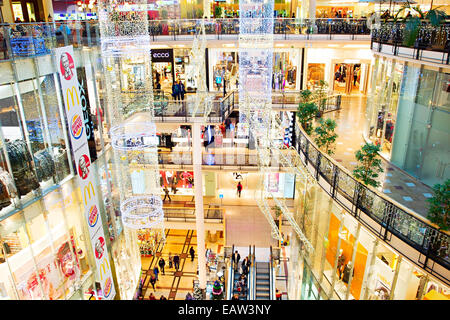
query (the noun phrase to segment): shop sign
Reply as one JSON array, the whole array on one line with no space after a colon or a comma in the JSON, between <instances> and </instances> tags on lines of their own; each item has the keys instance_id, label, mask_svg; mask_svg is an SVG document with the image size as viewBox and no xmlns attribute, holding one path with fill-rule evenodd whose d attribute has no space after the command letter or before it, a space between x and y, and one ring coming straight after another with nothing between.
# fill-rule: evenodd
<instances>
[{"instance_id":1,"label":"shop sign","mask_svg":"<svg viewBox=\"0 0 450 320\"><path fill-rule=\"evenodd\" d=\"M172 63L173 59L173 49L153 49L151 50L152 62L167 62Z\"/></svg>"},{"instance_id":2,"label":"shop sign","mask_svg":"<svg viewBox=\"0 0 450 320\"><path fill-rule=\"evenodd\" d=\"M65 104L67 121L70 127L70 137L72 145L72 154L74 159L78 159L78 167L77 174L82 196L84 208L84 214L88 228L93 252L95 252L95 258L97 270L97 277L100 281L103 299L112 300L115 295L115 289L112 280L111 269L109 263L109 255L104 241L105 237L103 229L103 225L101 216L98 211L99 205L99 199L95 192L93 178L88 167L92 162L89 152L87 130L82 130L85 128L83 118L83 97L81 97L80 87L75 66L73 48L72 46L67 46L54 49L54 53L56 58L56 66L59 73L63 95L63 100Z\"/></svg>"}]
</instances>

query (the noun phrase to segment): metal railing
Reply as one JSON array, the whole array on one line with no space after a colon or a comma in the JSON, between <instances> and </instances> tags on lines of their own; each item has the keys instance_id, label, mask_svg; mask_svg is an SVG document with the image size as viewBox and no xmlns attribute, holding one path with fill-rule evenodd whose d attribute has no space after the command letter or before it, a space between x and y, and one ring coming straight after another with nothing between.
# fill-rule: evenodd
<instances>
[{"instance_id":1,"label":"metal railing","mask_svg":"<svg viewBox=\"0 0 450 320\"><path fill-rule=\"evenodd\" d=\"M71 45L78 47L91 47L100 45L100 33L98 21L80 21L75 21L0 24L0 60L8 60L14 58L37 56L50 53L53 48ZM369 35L371 31L367 28L366 19L304 19L274 18L274 35L283 35L286 40L289 35L303 37L307 40L313 35L328 35L327 39L331 39L335 36L342 35L351 35L351 40L357 35ZM202 19L175 19L173 20L150 20L148 29L153 41L158 40L182 40L195 34L200 34ZM239 18L229 18L227 19L205 19L205 31L207 36L213 35L215 39L220 39L230 35L239 35Z\"/></svg>"},{"instance_id":2,"label":"metal railing","mask_svg":"<svg viewBox=\"0 0 450 320\"><path fill-rule=\"evenodd\" d=\"M196 218L195 213L195 208L178 207L174 207L164 206L164 219L167 221L195 222ZM207 207L209 208L204 208L204 216L205 222L223 223L223 208L211 207Z\"/></svg>"},{"instance_id":3,"label":"metal railing","mask_svg":"<svg viewBox=\"0 0 450 320\"><path fill-rule=\"evenodd\" d=\"M439 230L427 220L375 189L367 186L353 177L349 171L340 165L333 159L321 151L312 141L296 121L295 129L296 139L295 147L304 163L319 183L324 191L328 193L333 199L338 204L379 237L389 244L404 256L433 275L437 277L447 284L450 283L449 271L450 263L448 243L450 243L449 234Z\"/></svg>"},{"instance_id":4,"label":"metal railing","mask_svg":"<svg viewBox=\"0 0 450 320\"><path fill-rule=\"evenodd\" d=\"M433 51L442 53L441 57L437 60L442 63L446 64L450 64L450 20L438 26L431 25L429 21L423 19L417 29L417 35L412 31L408 24L403 21L384 21L378 29L373 29L371 35L371 47L381 52L381 46L374 46L374 43L390 45L393 47L392 54L397 55L401 55L399 48L403 47L415 49L411 58L420 59L422 50Z\"/></svg>"}]
</instances>

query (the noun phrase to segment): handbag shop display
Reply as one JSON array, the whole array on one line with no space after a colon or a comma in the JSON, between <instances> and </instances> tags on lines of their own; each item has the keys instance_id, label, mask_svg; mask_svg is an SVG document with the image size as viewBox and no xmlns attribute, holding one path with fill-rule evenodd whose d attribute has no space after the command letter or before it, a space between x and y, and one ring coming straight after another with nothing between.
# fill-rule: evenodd
<instances>
[{"instance_id":1,"label":"handbag shop display","mask_svg":"<svg viewBox=\"0 0 450 320\"><path fill-rule=\"evenodd\" d=\"M60 148L55 148L55 152L51 155L48 150L44 149L37 152L32 156L25 142L19 139L12 141L8 141L5 143L12 171L12 176L6 169L6 161L2 161L0 169L0 209L11 205L11 199L17 196L23 196L34 190L40 188L40 182L44 182L54 177L60 181L69 174L69 170L65 163L67 163L67 155L65 150Z\"/></svg>"}]
</instances>

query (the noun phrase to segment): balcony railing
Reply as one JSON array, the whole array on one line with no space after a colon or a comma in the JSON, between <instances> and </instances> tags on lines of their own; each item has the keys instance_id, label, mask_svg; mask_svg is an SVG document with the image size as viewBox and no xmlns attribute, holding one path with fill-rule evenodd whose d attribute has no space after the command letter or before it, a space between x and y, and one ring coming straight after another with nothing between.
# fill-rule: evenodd
<instances>
[{"instance_id":1,"label":"balcony railing","mask_svg":"<svg viewBox=\"0 0 450 320\"><path fill-rule=\"evenodd\" d=\"M443 53L432 60L440 60L439 63L450 64L450 21L447 21L439 26L433 26L427 21L422 21L417 28L417 35L414 34L405 22L400 22L388 21L381 24L378 29L373 29L371 34L372 46L373 50L381 51L382 45L388 45L392 46L392 51L390 54L401 56L406 55L411 58L420 59L423 51L430 51ZM405 48L414 49L411 53L401 49ZM374 42L379 45L374 46Z\"/></svg>"},{"instance_id":2,"label":"balcony railing","mask_svg":"<svg viewBox=\"0 0 450 320\"><path fill-rule=\"evenodd\" d=\"M100 44L100 33L98 21L66 21L63 22L0 24L0 60L8 60L14 58L37 56L49 53L53 48L70 45L77 47L92 47ZM327 35L330 40L333 35L349 35L354 36L371 34L364 19L298 19L274 18L274 35L283 35L285 39L290 35L304 36L302 38L309 39L311 35ZM178 19L174 20L150 20L148 29L153 41L160 40L181 40L201 32L201 20ZM214 39L220 39L227 35L239 35L239 19L228 18L230 19L211 19L205 20L205 31L208 39L212 34Z\"/></svg>"},{"instance_id":3,"label":"balcony railing","mask_svg":"<svg viewBox=\"0 0 450 320\"><path fill-rule=\"evenodd\" d=\"M379 237L388 243L404 256L448 284L450 283L449 271L450 267L449 249L448 245L450 238L448 234L439 230L428 221L391 199L372 187L368 187L353 177L350 172L341 166L333 159L318 149L297 122L295 128L296 141L295 146L300 155L302 160L315 177L323 189L338 203L358 220L370 229Z\"/></svg>"}]
</instances>

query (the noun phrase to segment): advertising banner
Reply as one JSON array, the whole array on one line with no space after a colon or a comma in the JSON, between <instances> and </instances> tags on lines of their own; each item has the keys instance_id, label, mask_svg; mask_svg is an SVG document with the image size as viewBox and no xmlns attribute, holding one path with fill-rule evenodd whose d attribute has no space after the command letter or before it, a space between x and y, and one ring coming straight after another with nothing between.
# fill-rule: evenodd
<instances>
[{"instance_id":1,"label":"advertising banner","mask_svg":"<svg viewBox=\"0 0 450 320\"><path fill-rule=\"evenodd\" d=\"M90 155L82 107L82 99L80 91L74 59L73 46L67 46L54 49L56 64L56 68L59 74L65 107L69 134L72 146L72 154L77 167L78 182L81 190L82 201L84 206L84 212L90 235L92 249L95 253L95 257L97 270L97 280L100 281L102 295L102 299L111 300L115 297L115 290L111 272L108 252L104 241L105 237L102 226L102 221L99 210L98 197L95 191L92 173L90 166L92 162Z\"/></svg>"}]
</instances>

